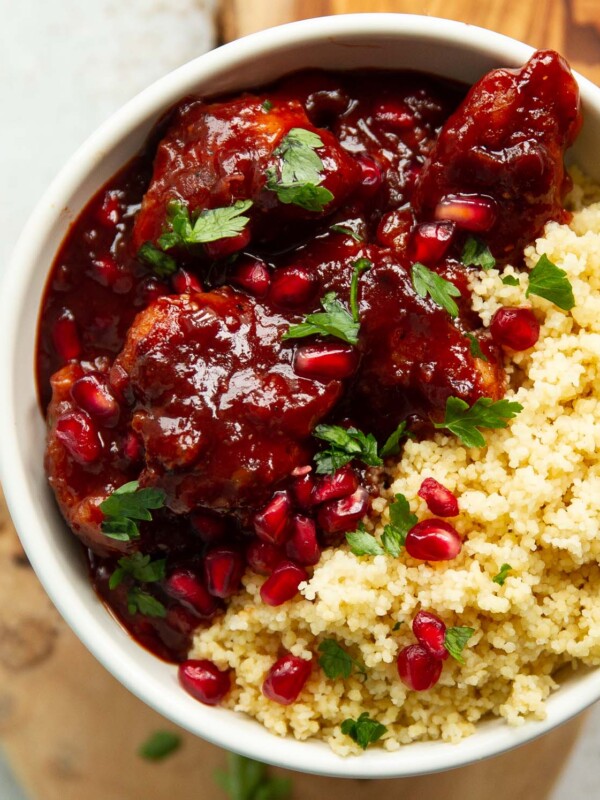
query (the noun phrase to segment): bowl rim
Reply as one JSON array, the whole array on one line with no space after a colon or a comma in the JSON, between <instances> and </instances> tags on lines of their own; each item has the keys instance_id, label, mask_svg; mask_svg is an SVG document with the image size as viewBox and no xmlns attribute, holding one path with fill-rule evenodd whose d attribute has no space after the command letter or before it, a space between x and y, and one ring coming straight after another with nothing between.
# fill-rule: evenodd
<instances>
[{"instance_id":1,"label":"bowl rim","mask_svg":"<svg viewBox=\"0 0 600 800\"><path fill-rule=\"evenodd\" d=\"M82 603L75 588L67 582L51 546L51 537L26 490L27 465L17 437L13 383L13 364L20 314L27 300L27 286L36 269L36 254L42 241L52 229L73 188L93 169L94 165L149 114L155 115L185 93L185 87L198 81L207 71L212 75L258 57L275 47L280 50L300 42L312 43L342 36L393 36L454 44L505 60L526 61L534 48L503 35L461 22L417 15L367 13L313 18L264 30L227 44L194 59L156 81L113 114L79 148L55 178L34 209L18 241L0 284L0 313L4 334L0 341L0 409L0 474L10 512L22 543L42 585L69 626L98 661L138 698L178 725L216 745L259 760L296 770L335 777L360 778L392 778L431 773L461 766L492 756L534 739L566 721L600 698L600 669L590 671L571 691L558 691L550 700L546 719L510 729L506 724L479 731L454 745L440 741L412 743L406 754L375 748L356 758L341 758L322 743L303 742L270 734L268 751L261 742L264 737L247 736L247 728L234 724L233 712L227 711L230 724L220 725L187 712L184 703L172 705L167 691L163 696L140 663L126 653L117 635L118 625L108 631ZM583 99L600 109L600 89L576 73Z\"/></svg>"}]
</instances>

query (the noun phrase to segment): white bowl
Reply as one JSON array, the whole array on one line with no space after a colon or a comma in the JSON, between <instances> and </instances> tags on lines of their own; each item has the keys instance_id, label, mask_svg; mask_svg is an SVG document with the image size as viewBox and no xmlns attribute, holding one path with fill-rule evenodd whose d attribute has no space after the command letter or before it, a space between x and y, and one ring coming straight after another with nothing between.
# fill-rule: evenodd
<instances>
[{"instance_id":1,"label":"white bowl","mask_svg":"<svg viewBox=\"0 0 600 800\"><path fill-rule=\"evenodd\" d=\"M187 64L152 85L108 120L72 157L40 201L18 242L0 293L1 340L0 345L0 469L8 505L26 551L39 578L63 617L96 658L139 698L182 727L218 745L260 760L298 770L340 777L379 778L429 773L473 762L524 743L572 717L600 697L600 670L579 670L547 702L547 719L513 728L498 720L481 722L475 734L454 745L440 742L414 743L393 753L375 747L358 758L341 759L323 743L275 737L254 720L230 711L201 705L179 687L174 666L161 662L135 643L107 612L91 588L79 545L66 529L46 482L43 466L45 428L37 402L33 369L37 322L41 299L51 262L69 226L89 198L137 152L157 118L181 97L190 93L213 94L252 87L304 67L341 68L379 67L421 70L472 83L492 67L523 65L532 48L506 37L465 24L425 17L387 14L362 14L308 20L261 32L222 47ZM572 155L584 170L600 181L600 165L595 144L600 138L600 89L579 76L586 123Z\"/></svg>"}]
</instances>

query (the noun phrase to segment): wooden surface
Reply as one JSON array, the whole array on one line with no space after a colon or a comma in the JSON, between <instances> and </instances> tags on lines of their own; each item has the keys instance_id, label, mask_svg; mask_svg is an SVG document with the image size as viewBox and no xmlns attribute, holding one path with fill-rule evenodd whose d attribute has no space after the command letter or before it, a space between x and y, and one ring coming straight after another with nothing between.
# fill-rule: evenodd
<instances>
[{"instance_id":1,"label":"wooden surface","mask_svg":"<svg viewBox=\"0 0 600 800\"><path fill-rule=\"evenodd\" d=\"M196 800L217 800L225 796L212 781L213 769L224 762L223 752L185 733L181 750L161 764L146 763L135 755L139 744L156 729L175 729L122 688L87 652L55 612L24 557L0 497L0 741L9 754L14 769L33 800ZM369 0L224 0L222 12L223 36L228 39L293 19L333 13L365 11L391 11L421 13L463 20L503 32L535 45L560 49L580 71L600 83L600 3L596 0L567 0L547 2L536 0ZM294 775L294 800L378 800L382 795L397 800L482 800L501 794L513 800L545 800L576 736L580 720L567 725L536 742L503 756L446 774L399 781L344 781Z\"/></svg>"}]
</instances>

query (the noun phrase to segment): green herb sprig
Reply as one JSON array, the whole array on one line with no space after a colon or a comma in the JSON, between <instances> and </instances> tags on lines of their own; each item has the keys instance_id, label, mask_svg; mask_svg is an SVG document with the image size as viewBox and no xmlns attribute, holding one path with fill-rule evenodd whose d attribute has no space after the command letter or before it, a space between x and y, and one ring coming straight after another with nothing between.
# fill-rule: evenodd
<instances>
[{"instance_id":1,"label":"green herb sprig","mask_svg":"<svg viewBox=\"0 0 600 800\"><path fill-rule=\"evenodd\" d=\"M180 748L182 743L181 735L168 731L156 731L150 735L146 741L138 748L138 755L146 760L153 761L160 761L168 757Z\"/></svg>"},{"instance_id":2,"label":"green herb sprig","mask_svg":"<svg viewBox=\"0 0 600 800\"><path fill-rule=\"evenodd\" d=\"M216 770L215 779L217 783L226 793L230 800L286 800L290 795L292 785L290 779L270 778L265 764L234 753L229 753L227 759L227 770Z\"/></svg>"},{"instance_id":3,"label":"green herb sprig","mask_svg":"<svg viewBox=\"0 0 600 800\"><path fill-rule=\"evenodd\" d=\"M365 751L370 744L376 743L387 731L386 726L370 718L369 712L363 712L356 720L350 719L344 720L341 725L341 730L343 734L347 735Z\"/></svg>"},{"instance_id":4,"label":"green herb sprig","mask_svg":"<svg viewBox=\"0 0 600 800\"><path fill-rule=\"evenodd\" d=\"M495 267L496 261L488 247L481 239L473 236L469 236L466 241L462 252L461 261L466 266L477 266L487 271Z\"/></svg>"},{"instance_id":5,"label":"green herb sprig","mask_svg":"<svg viewBox=\"0 0 600 800\"><path fill-rule=\"evenodd\" d=\"M444 422L434 424L436 429L446 429L458 437L463 444L468 447L485 447L486 441L479 428L487 428L491 429L506 428L509 420L513 419L523 408L521 404L504 399L495 401L490 398L479 398L471 407L462 399L452 396L447 399Z\"/></svg>"},{"instance_id":6,"label":"green herb sprig","mask_svg":"<svg viewBox=\"0 0 600 800\"><path fill-rule=\"evenodd\" d=\"M317 474L333 474L336 470L355 459L361 461L369 466L380 466L384 463L378 454L377 441L371 433L366 435L354 427L346 428L335 425L320 424L315 427L313 435L317 438L327 442L330 446L315 455L316 469Z\"/></svg>"},{"instance_id":7,"label":"green herb sprig","mask_svg":"<svg viewBox=\"0 0 600 800\"><path fill-rule=\"evenodd\" d=\"M462 653L467 643L475 632L475 629L465 626L449 627L445 635L444 647L452 657L460 663L464 665L464 659Z\"/></svg>"},{"instance_id":8,"label":"green herb sprig","mask_svg":"<svg viewBox=\"0 0 600 800\"><path fill-rule=\"evenodd\" d=\"M568 311L574 307L575 303L572 287L566 272L558 267L543 254L529 274L529 281L525 296L537 295L553 303L563 310Z\"/></svg>"},{"instance_id":9,"label":"green herb sprig","mask_svg":"<svg viewBox=\"0 0 600 800\"><path fill-rule=\"evenodd\" d=\"M138 521L152 521L151 510L162 508L165 500L165 491L157 488L147 488L139 489L139 481L132 481L123 485L112 493L99 507L104 516L101 526L102 532L108 537L117 541L129 541L140 538Z\"/></svg>"},{"instance_id":10,"label":"green herb sprig","mask_svg":"<svg viewBox=\"0 0 600 800\"><path fill-rule=\"evenodd\" d=\"M325 639L318 645L318 650L321 654L318 660L319 664L328 678L333 679L342 678L346 679L350 677L353 669L366 678L367 673L364 664L351 656L335 639Z\"/></svg>"},{"instance_id":11,"label":"green herb sprig","mask_svg":"<svg viewBox=\"0 0 600 800\"><path fill-rule=\"evenodd\" d=\"M170 229L159 237L158 244L162 250L168 250L177 246L189 247L194 245L212 242L225 238L234 237L243 231L250 219L244 214L253 204L251 200L238 200L230 206L202 210L195 218L191 218L189 208L183 203L173 199L167 206L167 218Z\"/></svg>"},{"instance_id":12,"label":"green herb sprig","mask_svg":"<svg viewBox=\"0 0 600 800\"><path fill-rule=\"evenodd\" d=\"M493 582L499 585L499 586L503 586L509 573L513 570L512 566L506 563L503 563L500 568L499 572L492 578Z\"/></svg>"},{"instance_id":13,"label":"green herb sprig","mask_svg":"<svg viewBox=\"0 0 600 800\"><path fill-rule=\"evenodd\" d=\"M429 296L434 303L445 309L452 318L458 317L458 307L456 303L452 298L461 296L460 290L451 282L443 278L420 263L415 263L412 268L411 274L414 288L418 295L423 298Z\"/></svg>"},{"instance_id":14,"label":"green herb sprig","mask_svg":"<svg viewBox=\"0 0 600 800\"><path fill-rule=\"evenodd\" d=\"M268 190L275 192L281 203L297 205L309 211L320 212L335 198L329 190L322 186L324 165L316 150L324 146L321 137L315 132L300 128L292 128L274 151L274 155L279 159L279 167L270 167L266 174L266 186Z\"/></svg>"}]
</instances>

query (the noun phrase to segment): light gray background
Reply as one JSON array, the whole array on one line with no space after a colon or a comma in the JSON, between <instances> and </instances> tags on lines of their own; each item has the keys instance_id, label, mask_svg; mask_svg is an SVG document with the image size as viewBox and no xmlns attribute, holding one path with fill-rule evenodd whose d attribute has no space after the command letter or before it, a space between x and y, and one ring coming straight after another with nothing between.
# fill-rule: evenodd
<instances>
[{"instance_id":1,"label":"light gray background","mask_svg":"<svg viewBox=\"0 0 600 800\"><path fill-rule=\"evenodd\" d=\"M6 266L7 258L26 219L37 199L69 155L102 120L129 98L159 76L210 48L214 44L213 0L37 0L0 0L0 273ZM551 800L591 800L600 797L600 706L593 711L574 754ZM24 799L0 754L0 800Z\"/></svg>"}]
</instances>

